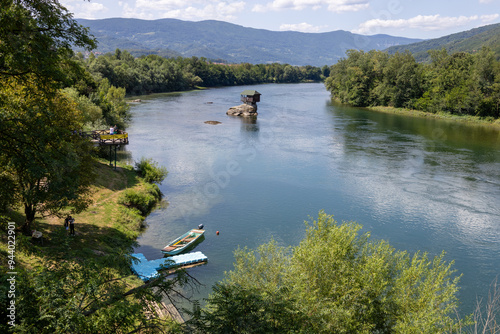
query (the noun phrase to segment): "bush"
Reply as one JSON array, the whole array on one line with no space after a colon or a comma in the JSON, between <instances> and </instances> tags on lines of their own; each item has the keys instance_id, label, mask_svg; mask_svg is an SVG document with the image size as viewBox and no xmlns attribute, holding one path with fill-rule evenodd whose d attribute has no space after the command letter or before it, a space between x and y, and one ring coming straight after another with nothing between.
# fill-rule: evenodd
<instances>
[{"instance_id":1,"label":"bush","mask_svg":"<svg viewBox=\"0 0 500 334\"><path fill-rule=\"evenodd\" d=\"M162 195L161 192L156 184L149 184L143 190L139 190L129 189L125 190L118 200L118 203L126 206L130 208L134 208L138 209L143 216L147 215L161 199Z\"/></svg>"},{"instance_id":2,"label":"bush","mask_svg":"<svg viewBox=\"0 0 500 334\"><path fill-rule=\"evenodd\" d=\"M145 218L142 214L141 211L136 208L131 208L121 207L119 214L116 219L120 230L125 233L130 234L139 233L140 229L144 227L144 222Z\"/></svg>"},{"instance_id":3,"label":"bush","mask_svg":"<svg viewBox=\"0 0 500 334\"><path fill-rule=\"evenodd\" d=\"M158 163L151 159L141 158L141 160L135 164L135 170L144 178L146 182L151 183L157 183L161 184L161 183L166 177L168 173L167 168L158 166Z\"/></svg>"}]
</instances>

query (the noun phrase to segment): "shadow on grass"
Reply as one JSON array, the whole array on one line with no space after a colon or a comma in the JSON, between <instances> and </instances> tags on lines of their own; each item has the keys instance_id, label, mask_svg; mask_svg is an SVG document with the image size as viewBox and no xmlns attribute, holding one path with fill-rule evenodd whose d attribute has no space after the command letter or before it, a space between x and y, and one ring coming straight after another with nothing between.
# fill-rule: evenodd
<instances>
[{"instance_id":1,"label":"shadow on grass","mask_svg":"<svg viewBox=\"0 0 500 334\"><path fill-rule=\"evenodd\" d=\"M75 224L75 235L70 235L63 225L59 226L40 222L37 227L45 232L43 236L43 245L39 242L32 241L31 250L41 257L46 260L82 260L90 258L97 258L109 255L123 255L131 252L133 248L137 243L134 237L123 232L113 227L101 227L91 224L85 223Z\"/></svg>"}]
</instances>

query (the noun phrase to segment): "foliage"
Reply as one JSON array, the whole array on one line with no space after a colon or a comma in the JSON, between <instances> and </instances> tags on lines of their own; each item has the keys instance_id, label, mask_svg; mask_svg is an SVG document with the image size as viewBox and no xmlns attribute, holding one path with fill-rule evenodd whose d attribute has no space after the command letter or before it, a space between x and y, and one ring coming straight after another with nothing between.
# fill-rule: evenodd
<instances>
[{"instance_id":1,"label":"foliage","mask_svg":"<svg viewBox=\"0 0 500 334\"><path fill-rule=\"evenodd\" d=\"M0 204L4 207L17 204L23 205L26 217L24 232L30 233L32 221L37 213L48 214L57 214L64 206L73 206L75 213L88 206L89 183L92 176L92 158L89 143L73 133L81 128L82 116L68 100L63 97L57 89L69 83L71 74L80 73L84 69L71 59L73 46L77 46L90 50L95 46L95 41L88 33L87 29L79 25L58 1L42 1L4 0L0 9L1 26L0 31L0 78L1 82L0 93L0 164L1 168L0 183L2 187Z\"/></svg>"},{"instance_id":2,"label":"foliage","mask_svg":"<svg viewBox=\"0 0 500 334\"><path fill-rule=\"evenodd\" d=\"M13 332L24 333L126 333L136 331L143 333L157 333L176 328L172 320L159 318L152 305L168 295L171 299L177 295L176 288L189 284L189 278L182 271L168 280L162 277L132 287L127 279L125 268L128 269L130 259L118 254L111 254L95 260L87 259L81 262L71 262L67 260L46 263L41 269L20 272L16 289L17 301L16 299L17 324ZM152 313L154 317L147 316Z\"/></svg>"},{"instance_id":3,"label":"foliage","mask_svg":"<svg viewBox=\"0 0 500 334\"><path fill-rule=\"evenodd\" d=\"M0 9L0 42L0 77L11 76L31 78L35 78L35 82L43 84L62 82L66 76L65 68L61 65L67 61L72 53L72 47L77 46L89 50L93 49L96 45L94 39L89 35L88 30L73 20L72 15L56 0L3 0Z\"/></svg>"},{"instance_id":4,"label":"foliage","mask_svg":"<svg viewBox=\"0 0 500 334\"><path fill-rule=\"evenodd\" d=\"M143 177L146 182L152 183L156 183L161 184L168 174L167 169L163 166L158 166L158 163L149 158L148 159L143 157L140 161L136 162L135 166L135 170Z\"/></svg>"},{"instance_id":5,"label":"foliage","mask_svg":"<svg viewBox=\"0 0 500 334\"><path fill-rule=\"evenodd\" d=\"M410 53L398 53L391 55L378 51L366 52L351 50L347 52L348 57L341 60L331 68L330 75L325 81L326 88L331 91L333 97L344 103L362 107L371 106L386 106L416 109L432 113L445 112L453 114L500 118L500 62L496 61L492 52L488 48L483 48L474 55L462 52L449 55L444 49L439 51L430 51L432 62L428 64L418 64Z\"/></svg>"},{"instance_id":6,"label":"foliage","mask_svg":"<svg viewBox=\"0 0 500 334\"><path fill-rule=\"evenodd\" d=\"M129 120L130 120L129 107L125 100L126 93L125 88L112 86L107 79L102 79L99 84L98 91L90 94L90 99L101 108L104 122L110 125L115 125L119 128L125 128Z\"/></svg>"},{"instance_id":7,"label":"foliage","mask_svg":"<svg viewBox=\"0 0 500 334\"><path fill-rule=\"evenodd\" d=\"M26 215L25 232L30 233L32 221L37 213L46 214L57 214L63 207L72 206L76 213L90 205L89 196L93 159L91 155L92 149L90 142L74 133L81 125L81 115L62 95L49 89L48 91L39 89L35 82L25 80L24 86L12 78L5 80L0 89L0 163L2 167L3 185L7 185L7 192L2 191L0 196L11 197L11 201L22 204Z\"/></svg>"},{"instance_id":8,"label":"foliage","mask_svg":"<svg viewBox=\"0 0 500 334\"><path fill-rule=\"evenodd\" d=\"M129 52L117 49L114 54L110 53L96 57L92 54L86 61L80 60L97 80L107 79L111 85L125 88L127 93L135 95L143 94L186 90L201 86L205 87L243 85L261 83L271 83L275 82L286 83L309 81L319 81L323 79L321 69L313 66L293 66L286 64L266 64L252 65L248 63L238 64L231 64L213 63L204 58L193 57L189 58L165 58L155 55L149 55L134 59Z\"/></svg>"},{"instance_id":9,"label":"foliage","mask_svg":"<svg viewBox=\"0 0 500 334\"><path fill-rule=\"evenodd\" d=\"M445 263L443 253L430 260L427 254L416 253L412 257L406 252L396 250L385 241L371 241L369 233L360 234L361 226L352 222L339 224L330 216L320 211L317 222L307 223L306 235L299 245L291 249L277 246L274 241L259 247L256 252L245 249L235 252L235 269L227 274L225 280L214 287L214 291L208 299L206 308L193 311L194 319L191 324L202 332L209 332L214 328L221 328L225 322L230 322L242 330L262 327L272 332L351 333L440 333L457 329L459 324L453 317L457 305L458 277L453 278L452 263Z\"/></svg>"},{"instance_id":10,"label":"foliage","mask_svg":"<svg viewBox=\"0 0 500 334\"><path fill-rule=\"evenodd\" d=\"M281 291L276 291L272 294L263 292L259 289L252 287L235 284L216 283L211 294L209 308L205 310L195 309L195 312L190 313L193 317L186 325L190 332L215 333L287 333L294 332L306 319L294 309L294 299L286 299L289 295Z\"/></svg>"},{"instance_id":11,"label":"foliage","mask_svg":"<svg viewBox=\"0 0 500 334\"><path fill-rule=\"evenodd\" d=\"M74 87L63 89L63 93L71 100L76 104L75 107L81 112L82 118L82 127L83 131L104 129L108 128L108 126L104 119L102 109L98 105L94 104L90 98L84 95L80 95L78 91Z\"/></svg>"},{"instance_id":12,"label":"foliage","mask_svg":"<svg viewBox=\"0 0 500 334\"><path fill-rule=\"evenodd\" d=\"M161 192L156 184L148 184L145 188L139 191L132 189L127 189L120 197L118 201L119 204L122 204L130 208L134 208L139 210L142 215L145 216L150 212L161 198L162 196Z\"/></svg>"}]
</instances>

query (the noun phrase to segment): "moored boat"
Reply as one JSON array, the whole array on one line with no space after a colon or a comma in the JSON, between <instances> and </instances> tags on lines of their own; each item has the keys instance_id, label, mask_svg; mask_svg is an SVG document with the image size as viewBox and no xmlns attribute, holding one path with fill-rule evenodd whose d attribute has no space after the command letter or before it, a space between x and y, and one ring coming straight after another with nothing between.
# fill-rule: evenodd
<instances>
[{"instance_id":1,"label":"moored boat","mask_svg":"<svg viewBox=\"0 0 500 334\"><path fill-rule=\"evenodd\" d=\"M205 231L202 229L192 229L169 243L160 251L165 254L170 255L174 255L179 254L186 250L198 240L202 237Z\"/></svg>"}]
</instances>

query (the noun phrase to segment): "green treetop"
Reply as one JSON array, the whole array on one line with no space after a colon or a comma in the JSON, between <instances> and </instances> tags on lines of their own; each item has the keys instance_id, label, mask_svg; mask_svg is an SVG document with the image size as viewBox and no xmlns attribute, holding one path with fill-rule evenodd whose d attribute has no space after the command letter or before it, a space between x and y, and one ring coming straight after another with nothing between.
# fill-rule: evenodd
<instances>
[{"instance_id":1,"label":"green treetop","mask_svg":"<svg viewBox=\"0 0 500 334\"><path fill-rule=\"evenodd\" d=\"M443 254L430 259L427 254L417 253L411 257L406 251L397 251L385 241L371 241L369 233L360 234L361 226L353 222L338 224L330 215L320 212L317 220L307 224L306 236L298 246L291 248L279 247L274 240L256 250L240 249L235 252L235 269L227 274L225 280L215 286L205 309L195 310L194 326L208 332L261 333L277 332L284 333L436 333L450 332L457 328L459 322L455 317L459 277L454 277L453 263L445 263Z\"/></svg>"}]
</instances>

